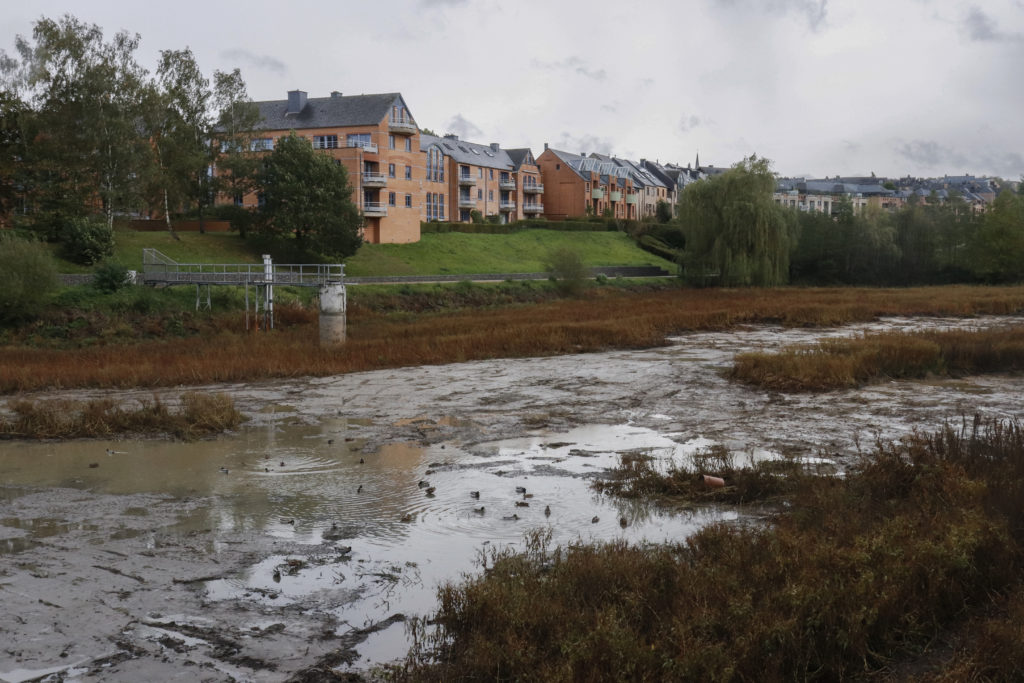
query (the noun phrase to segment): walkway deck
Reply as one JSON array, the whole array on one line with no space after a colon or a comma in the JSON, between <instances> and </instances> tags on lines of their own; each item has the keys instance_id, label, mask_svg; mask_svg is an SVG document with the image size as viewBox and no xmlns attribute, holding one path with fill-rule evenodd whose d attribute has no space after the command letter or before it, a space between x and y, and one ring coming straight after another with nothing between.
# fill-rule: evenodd
<instances>
[{"instance_id":1,"label":"walkway deck","mask_svg":"<svg viewBox=\"0 0 1024 683\"><path fill-rule=\"evenodd\" d=\"M143 269L141 280L143 284L168 286L177 285L280 285L318 287L328 284L344 284L344 264L214 264L178 263L155 249L147 248L143 250Z\"/></svg>"}]
</instances>

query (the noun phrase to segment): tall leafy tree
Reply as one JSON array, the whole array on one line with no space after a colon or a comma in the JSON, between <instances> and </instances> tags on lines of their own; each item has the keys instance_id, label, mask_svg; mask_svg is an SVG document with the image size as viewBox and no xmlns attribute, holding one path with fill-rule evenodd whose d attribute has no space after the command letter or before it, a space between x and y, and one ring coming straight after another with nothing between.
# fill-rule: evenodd
<instances>
[{"instance_id":1,"label":"tall leafy tree","mask_svg":"<svg viewBox=\"0 0 1024 683\"><path fill-rule=\"evenodd\" d=\"M46 179L42 194L51 209L75 214L99 207L110 227L115 212L139 208L142 192L141 184L151 162L151 147L140 134L141 108L145 72L134 59L140 36L121 31L106 42L99 26L82 23L70 14L58 20L40 19L34 26L32 43L19 37L17 45L23 64L24 81L37 117L39 134L33 141L33 162Z\"/></svg>"},{"instance_id":2,"label":"tall leafy tree","mask_svg":"<svg viewBox=\"0 0 1024 683\"><path fill-rule=\"evenodd\" d=\"M720 284L726 286L772 286L786 283L788 279L790 253L797 236L797 223L793 214L775 203L772 197L776 182L768 160L752 156L737 164L726 173L688 185L679 200L679 221L686 237L684 264L686 278L696 284Z\"/></svg>"},{"instance_id":3,"label":"tall leafy tree","mask_svg":"<svg viewBox=\"0 0 1024 683\"><path fill-rule=\"evenodd\" d=\"M168 226L171 231L171 212L186 205L194 205L199 208L201 232L203 225L203 210L211 201L208 170L213 161L211 147L212 122L209 110L211 95L209 80L204 77L190 49L161 51L155 81L148 90L147 125L156 158L154 178L155 192L159 198Z\"/></svg>"},{"instance_id":4,"label":"tall leafy tree","mask_svg":"<svg viewBox=\"0 0 1024 683\"><path fill-rule=\"evenodd\" d=\"M983 221L974 234L971 247L971 267L978 277L991 282L1010 282L1024 280L1024 196L1016 194L1008 189L1000 193L985 213Z\"/></svg>"},{"instance_id":5,"label":"tall leafy tree","mask_svg":"<svg viewBox=\"0 0 1024 683\"><path fill-rule=\"evenodd\" d=\"M257 108L248 95L245 83L238 68L230 72L214 71L213 103L218 112L215 128L213 157L216 169L216 178L213 191L236 200L241 198L255 190L261 157L253 154L253 142L260 123L260 116Z\"/></svg>"},{"instance_id":6,"label":"tall leafy tree","mask_svg":"<svg viewBox=\"0 0 1024 683\"><path fill-rule=\"evenodd\" d=\"M325 152L314 151L309 141L296 135L294 131L287 136L279 138L273 152L265 157L260 183L264 198L263 212L270 232L280 238L294 238L300 248L334 258L343 258L353 255L362 243L361 233L362 219L357 206L351 200L352 191L345 168Z\"/></svg>"}]
</instances>

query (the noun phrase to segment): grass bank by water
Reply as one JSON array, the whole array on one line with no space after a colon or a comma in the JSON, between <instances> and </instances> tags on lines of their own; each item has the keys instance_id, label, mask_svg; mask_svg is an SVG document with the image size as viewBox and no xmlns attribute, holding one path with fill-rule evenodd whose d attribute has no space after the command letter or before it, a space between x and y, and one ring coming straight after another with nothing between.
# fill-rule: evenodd
<instances>
[{"instance_id":1,"label":"grass bank by water","mask_svg":"<svg viewBox=\"0 0 1024 683\"><path fill-rule=\"evenodd\" d=\"M866 383L883 379L920 378L930 375L962 375L996 372L1018 372L1024 370L1024 326L983 330L932 331L911 333L893 332L866 335L849 339L825 339L815 345L789 348L776 353L746 353L737 356L730 374L732 378L767 389L785 391L820 391L861 386Z\"/></svg>"},{"instance_id":2,"label":"grass bank by water","mask_svg":"<svg viewBox=\"0 0 1024 683\"><path fill-rule=\"evenodd\" d=\"M319 376L371 369L508 357L522 357L647 347L665 344L666 336L694 331L727 329L735 325L765 322L812 326L867 321L881 315L944 315L1009 314L1024 311L1024 287L950 287L895 290L869 289L669 290L638 293L596 285L579 298L557 299L536 304L431 310L425 313L372 311L354 304L349 311L349 342L337 349L319 349L316 311L298 306L283 308L278 330L245 334L243 313L208 315L209 326L200 334L180 337L155 336L151 341L131 339L129 345L107 338L85 348L44 348L9 337L0 350L0 391L7 392L50 388L160 386L301 376Z\"/></svg>"},{"instance_id":3,"label":"grass bank by water","mask_svg":"<svg viewBox=\"0 0 1024 683\"><path fill-rule=\"evenodd\" d=\"M14 416L10 418L0 418L0 437L24 439L61 439L91 437L107 437L129 433L147 435L169 434L177 438L189 440L212 435L236 428L245 418L235 409L233 399L225 394L207 394L187 391L178 398L176 407L170 407L166 401L155 394L151 400L144 400L134 407L127 407L112 399L98 399L86 401L75 401L59 399L8 401L8 407Z\"/></svg>"},{"instance_id":4,"label":"grass bank by water","mask_svg":"<svg viewBox=\"0 0 1024 683\"><path fill-rule=\"evenodd\" d=\"M1024 672L1024 633L1013 620L1021 608L1019 567L1024 555L1024 431L1019 424L977 423L894 444L881 445L861 458L845 477L786 474L794 480L789 506L766 524L715 523L676 545L638 546L617 543L552 548L542 533L535 536L524 553L496 549L484 558L484 573L440 588L437 632L421 623L419 645L397 677L412 680L837 680L889 674L900 680L1018 680ZM928 649L955 631L957 644L938 654ZM981 655L968 650L983 637L992 639Z\"/></svg>"}]
</instances>

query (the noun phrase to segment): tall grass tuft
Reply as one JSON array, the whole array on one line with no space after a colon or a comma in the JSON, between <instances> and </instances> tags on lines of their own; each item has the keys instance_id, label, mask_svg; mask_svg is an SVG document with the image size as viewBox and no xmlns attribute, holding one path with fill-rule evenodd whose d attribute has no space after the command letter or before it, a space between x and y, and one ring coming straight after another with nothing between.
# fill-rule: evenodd
<instances>
[{"instance_id":1,"label":"tall grass tuft","mask_svg":"<svg viewBox=\"0 0 1024 683\"><path fill-rule=\"evenodd\" d=\"M1024 450L1020 425L986 423L966 431L953 429L880 446L862 457L846 476L799 477L788 506L766 525L712 524L679 544L632 546L622 542L551 547L549 536L533 535L525 552L497 549L482 557L484 573L441 586L435 632L422 625L416 647L396 677L411 680L839 680L894 671L907 662L920 673L931 659L919 657L939 635L969 624L972 610L991 607L993 597L1017 590L1024 550L1011 518L1022 509L992 501L994 489L1024 481ZM980 662L960 679L1013 680L1020 663L1021 630L1005 619L987 620L977 629L994 634L992 655L1009 651L1014 665ZM951 660L937 662L936 680L962 663ZM1007 604L1011 615L1020 613L1020 597Z\"/></svg>"},{"instance_id":2,"label":"tall grass tuft","mask_svg":"<svg viewBox=\"0 0 1024 683\"><path fill-rule=\"evenodd\" d=\"M993 329L913 332L890 332L866 335L850 339L826 339L813 346L792 347L776 353L747 353L737 355L730 373L731 378L771 390L792 391L820 391L856 387L880 379L921 378L930 375L960 375L997 372L1018 372L1024 370L1024 326Z\"/></svg>"},{"instance_id":3,"label":"tall grass tuft","mask_svg":"<svg viewBox=\"0 0 1024 683\"><path fill-rule=\"evenodd\" d=\"M13 413L13 418L0 418L0 436L24 439L57 439L117 436L127 434L170 434L177 438L189 440L219 433L235 428L245 420L244 416L235 409L233 400L229 395L186 392L180 396L178 409L171 408L158 396L142 401L135 407L128 407L115 400L106 398L83 401L76 401L60 399L8 401L8 407Z\"/></svg>"}]
</instances>

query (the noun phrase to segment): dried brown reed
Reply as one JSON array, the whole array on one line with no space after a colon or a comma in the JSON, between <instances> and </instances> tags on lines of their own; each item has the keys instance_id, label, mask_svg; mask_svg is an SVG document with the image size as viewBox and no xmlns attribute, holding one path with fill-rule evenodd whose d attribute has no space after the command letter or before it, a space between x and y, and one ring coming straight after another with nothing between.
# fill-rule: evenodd
<instances>
[{"instance_id":1,"label":"dried brown reed","mask_svg":"<svg viewBox=\"0 0 1024 683\"><path fill-rule=\"evenodd\" d=\"M34 400L19 399L8 401L8 408L13 414L12 418L0 420L0 436L24 439L58 439L96 437L107 437L129 433L142 434L170 434L178 438L189 440L222 432L236 427L245 419L234 407L233 399L228 395L187 392L180 396L176 410L155 394L151 400L142 400L136 407L128 407L113 399L105 398L82 401L58 399Z\"/></svg>"},{"instance_id":2,"label":"dried brown reed","mask_svg":"<svg viewBox=\"0 0 1024 683\"><path fill-rule=\"evenodd\" d=\"M196 337L118 345L111 339L103 346L58 351L18 345L0 348L0 392L69 387L161 386L306 375L323 375L390 367L503 357L518 357L657 346L669 335L689 331L726 329L733 325L758 322L780 322L790 325L816 325L869 320L880 315L949 315L1004 314L1024 310L1024 287L946 287L897 290L861 289L679 290L633 293L597 287L584 298L505 307L460 309L419 314L352 311L348 343L340 350L317 349L317 333L313 325L299 325L272 332L243 333L241 316L236 319L237 333L224 328Z\"/></svg>"},{"instance_id":3,"label":"dried brown reed","mask_svg":"<svg viewBox=\"0 0 1024 683\"><path fill-rule=\"evenodd\" d=\"M959 375L996 372L1018 372L1024 369L1024 326L992 329L869 334L849 339L827 339L813 346L792 347L776 353L750 353L737 355L730 374L732 378L768 389L786 391L819 391L854 387L885 378L920 378L929 375Z\"/></svg>"},{"instance_id":4,"label":"dried brown reed","mask_svg":"<svg viewBox=\"0 0 1024 683\"><path fill-rule=\"evenodd\" d=\"M1020 425L985 426L878 446L843 477L801 478L788 507L767 525L712 524L680 545L575 544L552 549L549 535L534 534L523 553L499 549L483 557L484 573L440 588L436 632L419 623L417 646L395 678L411 680L842 680L896 670L899 662L914 662L938 635L963 624L971 607L989 605L993 596L1018 586L1024 548L1008 527L1008 513L989 506L990 492L1008 477L1024 482L1024 444ZM959 680L1014 680L1020 669L1021 630L1004 620L982 627L996 636L990 654L1010 652L1011 664L986 661ZM996 464L997 480L979 467L978 477L969 473L978 457ZM1019 612L1018 601L1007 606Z\"/></svg>"}]
</instances>

